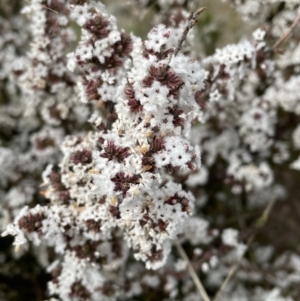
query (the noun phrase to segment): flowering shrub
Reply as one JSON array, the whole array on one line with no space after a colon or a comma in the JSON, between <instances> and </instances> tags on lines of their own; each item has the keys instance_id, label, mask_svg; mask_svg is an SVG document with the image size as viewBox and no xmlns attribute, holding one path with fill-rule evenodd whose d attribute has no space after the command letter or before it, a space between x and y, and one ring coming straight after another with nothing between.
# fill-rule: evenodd
<instances>
[{"instance_id":1,"label":"flowering shrub","mask_svg":"<svg viewBox=\"0 0 300 301\"><path fill-rule=\"evenodd\" d=\"M20 14L18 4L1 18L0 129L0 191L2 210L0 217L3 246L0 250L0 276L4 279L0 296L4 300L24 300L24 293L28 300L74 301L85 300L204 300L295 301L299 299L300 261L297 231L299 208L297 195L300 165L300 45L300 4L293 1L284 2L251 0L227 1L255 31L236 43L217 48L212 54L197 50L197 18L210 14L209 9L197 8L197 1L134 1L140 13L154 6L156 23L144 39L120 29L115 18L99 0L33 0L24 4ZM201 23L202 29L212 39L209 21ZM20 278L18 284L11 284L10 275Z\"/></svg>"}]
</instances>

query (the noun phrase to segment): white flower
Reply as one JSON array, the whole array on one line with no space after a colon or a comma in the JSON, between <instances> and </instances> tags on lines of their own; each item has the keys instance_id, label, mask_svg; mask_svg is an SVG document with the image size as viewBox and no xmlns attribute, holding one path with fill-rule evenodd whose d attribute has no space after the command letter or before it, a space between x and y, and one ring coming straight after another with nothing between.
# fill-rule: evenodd
<instances>
[{"instance_id":1,"label":"white flower","mask_svg":"<svg viewBox=\"0 0 300 301\"><path fill-rule=\"evenodd\" d=\"M259 28L252 33L253 37L256 41L263 41L266 33L266 31L265 31L260 28Z\"/></svg>"}]
</instances>

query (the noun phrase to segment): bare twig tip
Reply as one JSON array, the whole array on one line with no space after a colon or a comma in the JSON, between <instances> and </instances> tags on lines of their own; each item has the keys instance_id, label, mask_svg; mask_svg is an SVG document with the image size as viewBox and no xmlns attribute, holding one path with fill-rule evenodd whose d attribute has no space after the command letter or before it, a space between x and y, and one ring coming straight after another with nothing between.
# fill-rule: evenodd
<instances>
[{"instance_id":1,"label":"bare twig tip","mask_svg":"<svg viewBox=\"0 0 300 301\"><path fill-rule=\"evenodd\" d=\"M206 7L202 7L200 8L196 11L196 15L197 13L198 15L202 13L202 12L206 10Z\"/></svg>"}]
</instances>

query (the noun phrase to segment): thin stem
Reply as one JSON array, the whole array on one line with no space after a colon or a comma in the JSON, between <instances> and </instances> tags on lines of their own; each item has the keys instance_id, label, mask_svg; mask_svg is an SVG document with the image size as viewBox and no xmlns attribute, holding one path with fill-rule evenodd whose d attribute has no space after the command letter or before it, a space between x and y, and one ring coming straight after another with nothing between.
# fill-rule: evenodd
<instances>
[{"instance_id":1,"label":"thin stem","mask_svg":"<svg viewBox=\"0 0 300 301\"><path fill-rule=\"evenodd\" d=\"M286 40L292 32L295 27L296 27L300 20L300 13L293 22L291 26L289 28L285 34L283 34L273 46L272 49L274 52L278 47L278 46Z\"/></svg>"},{"instance_id":2,"label":"thin stem","mask_svg":"<svg viewBox=\"0 0 300 301\"><path fill-rule=\"evenodd\" d=\"M180 255L185 261L187 264L188 270L201 296L204 301L210 301L210 299L204 287L194 269L187 255L179 242L175 242L176 247Z\"/></svg>"},{"instance_id":3,"label":"thin stem","mask_svg":"<svg viewBox=\"0 0 300 301\"><path fill-rule=\"evenodd\" d=\"M105 131L108 132L106 131L110 130L114 121L114 104L113 102L109 102L108 104L107 113L107 122Z\"/></svg>"},{"instance_id":4,"label":"thin stem","mask_svg":"<svg viewBox=\"0 0 300 301\"><path fill-rule=\"evenodd\" d=\"M198 17L206 8L207 7L201 7L195 12L190 14L190 15L188 18L188 22L185 28L183 33L174 52L173 57L175 57L181 49L183 42L186 40L188 32L190 31L195 24Z\"/></svg>"},{"instance_id":5,"label":"thin stem","mask_svg":"<svg viewBox=\"0 0 300 301\"><path fill-rule=\"evenodd\" d=\"M238 258L236 262L232 267L229 272L226 278L222 284L215 297L212 301L217 301L234 275L239 267L240 264L246 252L243 252ZM276 200L275 198L271 198L267 206L264 211L260 217L256 222L255 225L256 230L257 230L265 225L269 217ZM257 231L255 231L249 238L246 245L248 250L252 243L257 233Z\"/></svg>"},{"instance_id":6,"label":"thin stem","mask_svg":"<svg viewBox=\"0 0 300 301\"><path fill-rule=\"evenodd\" d=\"M44 5L40 4L40 6L53 12L57 14L58 15L60 14L56 11ZM27 3L32 4L32 2L28 0L25 0Z\"/></svg>"},{"instance_id":7,"label":"thin stem","mask_svg":"<svg viewBox=\"0 0 300 301\"><path fill-rule=\"evenodd\" d=\"M245 252L242 252L242 253L238 258L236 262L232 267L229 272L226 278L222 284L215 297L213 300L213 301L217 301L223 292L225 288L228 284L236 272L240 264ZM255 238L255 234L252 234L248 240L247 243L247 250Z\"/></svg>"},{"instance_id":8,"label":"thin stem","mask_svg":"<svg viewBox=\"0 0 300 301\"><path fill-rule=\"evenodd\" d=\"M195 12L190 14L187 20L188 21L186 26L174 51L172 55L170 55L168 62L166 66L166 70L167 70L172 59L174 57L178 54L181 49L183 42L186 40L188 33L192 28L195 24L198 17L206 8L207 7L201 7Z\"/></svg>"}]
</instances>

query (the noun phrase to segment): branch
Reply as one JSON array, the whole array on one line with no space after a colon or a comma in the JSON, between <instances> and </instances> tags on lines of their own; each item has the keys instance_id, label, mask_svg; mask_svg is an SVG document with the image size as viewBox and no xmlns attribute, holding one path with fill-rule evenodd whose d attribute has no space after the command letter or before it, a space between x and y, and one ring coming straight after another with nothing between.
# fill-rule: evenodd
<instances>
[{"instance_id":1,"label":"branch","mask_svg":"<svg viewBox=\"0 0 300 301\"><path fill-rule=\"evenodd\" d=\"M232 278L236 272L246 252L245 250L238 258L236 262L232 267L229 272L226 278L222 284L215 297L212 301L217 301ZM256 221L255 226L256 230L257 230L265 225L270 215L270 213L275 203L276 199L272 198L269 202L267 206L262 214L258 220ZM250 245L251 245L257 233L257 231L255 231L249 238L246 245L247 249L249 249Z\"/></svg>"},{"instance_id":2,"label":"branch","mask_svg":"<svg viewBox=\"0 0 300 301\"><path fill-rule=\"evenodd\" d=\"M188 270L201 296L204 301L210 301L210 299L204 287L194 269L187 255L179 242L175 242L176 247L181 257L184 259L187 264Z\"/></svg>"},{"instance_id":3,"label":"branch","mask_svg":"<svg viewBox=\"0 0 300 301\"><path fill-rule=\"evenodd\" d=\"M187 20L188 20L188 22L180 39L176 48L174 52L173 57L175 57L181 49L183 43L186 39L188 33L192 28L195 24L198 17L206 8L207 7L201 7L195 12L190 14L190 15Z\"/></svg>"},{"instance_id":4,"label":"branch","mask_svg":"<svg viewBox=\"0 0 300 301\"><path fill-rule=\"evenodd\" d=\"M114 121L114 112L115 112L114 108L114 104L113 102L109 102L108 104L107 113L107 122L105 132L108 132L106 131L111 130L112 125Z\"/></svg>"},{"instance_id":5,"label":"branch","mask_svg":"<svg viewBox=\"0 0 300 301\"><path fill-rule=\"evenodd\" d=\"M192 28L195 24L198 17L206 8L207 7L201 7L195 12L190 14L187 20L188 21L186 26L176 47L173 54L170 56L168 62L166 66L166 71L173 57L175 57L181 49L183 42L186 40L188 33Z\"/></svg>"},{"instance_id":6,"label":"branch","mask_svg":"<svg viewBox=\"0 0 300 301\"><path fill-rule=\"evenodd\" d=\"M293 22L291 26L289 28L286 33L281 36L276 43L272 46L272 50L275 51L276 51L276 50L280 44L284 42L289 36L292 32L295 27L296 27L300 20L300 13Z\"/></svg>"}]
</instances>

